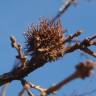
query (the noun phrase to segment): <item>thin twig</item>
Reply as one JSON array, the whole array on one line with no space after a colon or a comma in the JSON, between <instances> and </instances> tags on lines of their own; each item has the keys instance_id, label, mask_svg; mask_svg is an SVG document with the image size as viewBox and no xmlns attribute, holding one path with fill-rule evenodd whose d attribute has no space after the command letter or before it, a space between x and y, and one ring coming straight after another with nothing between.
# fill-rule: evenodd
<instances>
[{"instance_id":1,"label":"thin twig","mask_svg":"<svg viewBox=\"0 0 96 96\"><path fill-rule=\"evenodd\" d=\"M16 39L14 36L10 36L10 39L12 47L16 49L18 53L19 54L15 57L21 61L23 67L25 67L26 62L26 58L22 51L22 48L20 44L17 44Z\"/></svg>"},{"instance_id":2,"label":"thin twig","mask_svg":"<svg viewBox=\"0 0 96 96\"><path fill-rule=\"evenodd\" d=\"M72 35L70 35L65 39L63 43L65 43L71 41L72 39L81 35L82 31L78 30L77 32Z\"/></svg>"},{"instance_id":3,"label":"thin twig","mask_svg":"<svg viewBox=\"0 0 96 96\"><path fill-rule=\"evenodd\" d=\"M84 52L94 57L96 57L96 52L93 51L88 48L89 47L92 45L96 45L96 44L93 40L92 42L93 38L95 39L96 35L93 36L89 38L91 39L87 38L85 39L80 42L75 43L74 45L70 46L67 48L66 47L65 54L68 53L75 51L78 49L79 49Z\"/></svg>"},{"instance_id":4,"label":"thin twig","mask_svg":"<svg viewBox=\"0 0 96 96\"><path fill-rule=\"evenodd\" d=\"M20 80L23 87L23 88L20 93L19 96L22 96L22 93L23 95L26 90L28 94L30 96L36 96L28 89L30 89L30 85L29 84L25 79L22 79Z\"/></svg>"},{"instance_id":5,"label":"thin twig","mask_svg":"<svg viewBox=\"0 0 96 96\"><path fill-rule=\"evenodd\" d=\"M57 19L61 17L62 13L63 15L67 9L73 4L75 0L66 0L62 6L60 8L57 14L52 20L51 22L53 22L57 20Z\"/></svg>"}]
</instances>

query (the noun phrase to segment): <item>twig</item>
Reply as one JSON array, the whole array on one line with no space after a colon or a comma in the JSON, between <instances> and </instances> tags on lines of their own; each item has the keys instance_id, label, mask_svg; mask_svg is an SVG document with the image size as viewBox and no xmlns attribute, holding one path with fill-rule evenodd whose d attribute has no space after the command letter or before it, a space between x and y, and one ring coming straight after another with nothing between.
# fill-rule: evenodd
<instances>
[{"instance_id":1,"label":"twig","mask_svg":"<svg viewBox=\"0 0 96 96\"><path fill-rule=\"evenodd\" d=\"M16 57L18 60L19 58L22 64L22 67L25 67L26 62L26 58L22 51L22 48L20 44L17 44L16 40L17 39L13 36L10 37L12 47L16 49L18 53L18 55Z\"/></svg>"},{"instance_id":2,"label":"twig","mask_svg":"<svg viewBox=\"0 0 96 96\"><path fill-rule=\"evenodd\" d=\"M96 45L96 43L93 41L91 40L95 39L96 35L93 36L89 38L87 38L83 40L80 42L75 43L74 45L70 46L67 48L66 47L65 54L68 53L75 51L78 49L81 49L79 50L83 51L88 54L94 57L96 57L96 52L94 52L87 47L90 47L92 45Z\"/></svg>"},{"instance_id":3,"label":"twig","mask_svg":"<svg viewBox=\"0 0 96 96\"><path fill-rule=\"evenodd\" d=\"M51 86L51 87L47 89L45 93L48 94L54 93L53 92L58 90L66 84L73 80L78 78L85 79L85 78L90 76L92 72L90 71L92 71L95 66L96 68L96 62L90 61L92 60L88 60L84 62L82 62L76 66L76 71L71 75L57 84L53 86Z\"/></svg>"},{"instance_id":4,"label":"twig","mask_svg":"<svg viewBox=\"0 0 96 96\"><path fill-rule=\"evenodd\" d=\"M60 18L61 15L65 13L65 11L76 1L74 0L66 0L62 6L60 8L57 15L53 18L51 22L53 22L57 20L59 18Z\"/></svg>"},{"instance_id":5,"label":"twig","mask_svg":"<svg viewBox=\"0 0 96 96\"><path fill-rule=\"evenodd\" d=\"M74 38L79 36L80 34L81 36L82 31L78 30L77 32L72 35L70 35L65 39L63 43L66 43L70 41Z\"/></svg>"},{"instance_id":6,"label":"twig","mask_svg":"<svg viewBox=\"0 0 96 96\"><path fill-rule=\"evenodd\" d=\"M29 90L30 86L28 82L24 79L21 79L21 83L23 87L23 88L19 94L19 96L22 96L23 95L26 90L28 94L30 96L36 96L30 91Z\"/></svg>"}]
</instances>

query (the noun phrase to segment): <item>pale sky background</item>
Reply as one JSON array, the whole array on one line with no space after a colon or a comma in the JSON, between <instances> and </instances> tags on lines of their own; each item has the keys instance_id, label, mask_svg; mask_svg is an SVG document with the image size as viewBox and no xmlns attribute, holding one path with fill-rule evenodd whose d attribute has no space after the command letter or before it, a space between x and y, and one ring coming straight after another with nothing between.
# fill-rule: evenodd
<instances>
[{"instance_id":1,"label":"pale sky background","mask_svg":"<svg viewBox=\"0 0 96 96\"><path fill-rule=\"evenodd\" d=\"M16 50L12 48L10 42L9 37L10 35L14 35L17 39L18 42L24 46L24 41L23 32L25 32L28 25L33 23L37 24L40 17L44 16L48 18L53 17L55 16L63 2L63 0L0 0L0 74L2 74L11 70L14 65L16 53ZM61 57L58 61L46 64L46 65L30 74L28 75L30 76L26 77L26 80L30 81L34 84L39 85L43 87L47 88L51 85L58 82L63 79L70 75L70 74L74 72L75 66L75 64L77 64L82 61L86 59L85 58L80 56L80 53L76 52L65 55L62 59ZM68 30L69 33L67 34L71 34L75 32L79 29L83 30L84 32L81 37L83 39L84 37L96 34L96 1L94 0L89 0L89 2L86 0L79 0L76 6L74 5L67 10L65 14L61 17L62 19L62 24L64 28ZM96 89L96 70L95 72L91 77L84 80L79 79L69 83L69 84L65 86L60 90L59 90L55 96L72 96L72 93L76 93L81 94L85 92L92 91L90 90ZM17 81L13 81L9 86L7 92L7 96L18 96L18 94L22 88L21 84ZM88 55L90 59L91 59L95 60L96 59ZM88 96L95 96L96 92ZM96 47L91 47L95 50L96 50Z\"/></svg>"}]
</instances>

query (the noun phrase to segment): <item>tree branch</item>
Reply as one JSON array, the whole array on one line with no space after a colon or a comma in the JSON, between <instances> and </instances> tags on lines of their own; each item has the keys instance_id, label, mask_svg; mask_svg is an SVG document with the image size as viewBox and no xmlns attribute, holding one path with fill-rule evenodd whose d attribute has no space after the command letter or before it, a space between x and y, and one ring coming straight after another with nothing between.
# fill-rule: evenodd
<instances>
[{"instance_id":1,"label":"tree branch","mask_svg":"<svg viewBox=\"0 0 96 96\"><path fill-rule=\"evenodd\" d=\"M61 15L65 13L66 10L67 12L67 9L76 1L74 0L66 0L62 6L60 8L57 14L52 20L51 22L53 22L57 20L57 19L61 17Z\"/></svg>"},{"instance_id":2,"label":"tree branch","mask_svg":"<svg viewBox=\"0 0 96 96\"><path fill-rule=\"evenodd\" d=\"M63 87L63 86L67 84L73 80L78 79L79 78L84 79L90 76L91 75L93 70L96 66L96 62L94 62L91 60L87 60L83 62L82 62L77 65L76 66L76 71L72 73L74 74L72 74L66 78L55 85L50 87L47 89L43 88L39 86L34 85L30 83L23 79L22 78L21 82L23 86L26 86L24 87L26 91L30 92L30 94L32 94L29 90L30 87L36 90L40 91L40 96L44 96L54 93ZM26 87L27 85L27 89Z\"/></svg>"},{"instance_id":3,"label":"tree branch","mask_svg":"<svg viewBox=\"0 0 96 96\"><path fill-rule=\"evenodd\" d=\"M38 54L36 57L32 57L31 60L27 61L26 63L26 67L22 68L22 66L18 67L13 70L11 70L11 71L4 74L0 75L0 86L7 83L12 81L15 80L19 80L25 77L30 73L46 64L46 60L45 62L42 57L42 60ZM94 36L93 36L87 39L85 39L80 42L68 47L68 48L61 49L65 52L64 53L63 55L68 54L66 53L70 53L77 50L77 49L81 49L79 50L83 51L88 54L94 57L96 57L96 53L92 51L87 48L88 47L94 44L92 40L95 39L96 35ZM35 63L36 60L37 63Z\"/></svg>"}]
</instances>

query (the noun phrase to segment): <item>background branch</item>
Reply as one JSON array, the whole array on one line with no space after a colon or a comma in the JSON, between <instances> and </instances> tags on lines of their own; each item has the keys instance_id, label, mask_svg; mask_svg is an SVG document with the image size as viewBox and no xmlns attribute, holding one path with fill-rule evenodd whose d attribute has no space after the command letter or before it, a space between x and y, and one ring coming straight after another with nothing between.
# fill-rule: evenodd
<instances>
[{"instance_id":1,"label":"background branch","mask_svg":"<svg viewBox=\"0 0 96 96\"><path fill-rule=\"evenodd\" d=\"M68 11L66 10L76 1L74 0L65 0L64 4L61 6L57 14L52 20L51 22L54 22L59 18L66 12L64 11Z\"/></svg>"}]
</instances>

